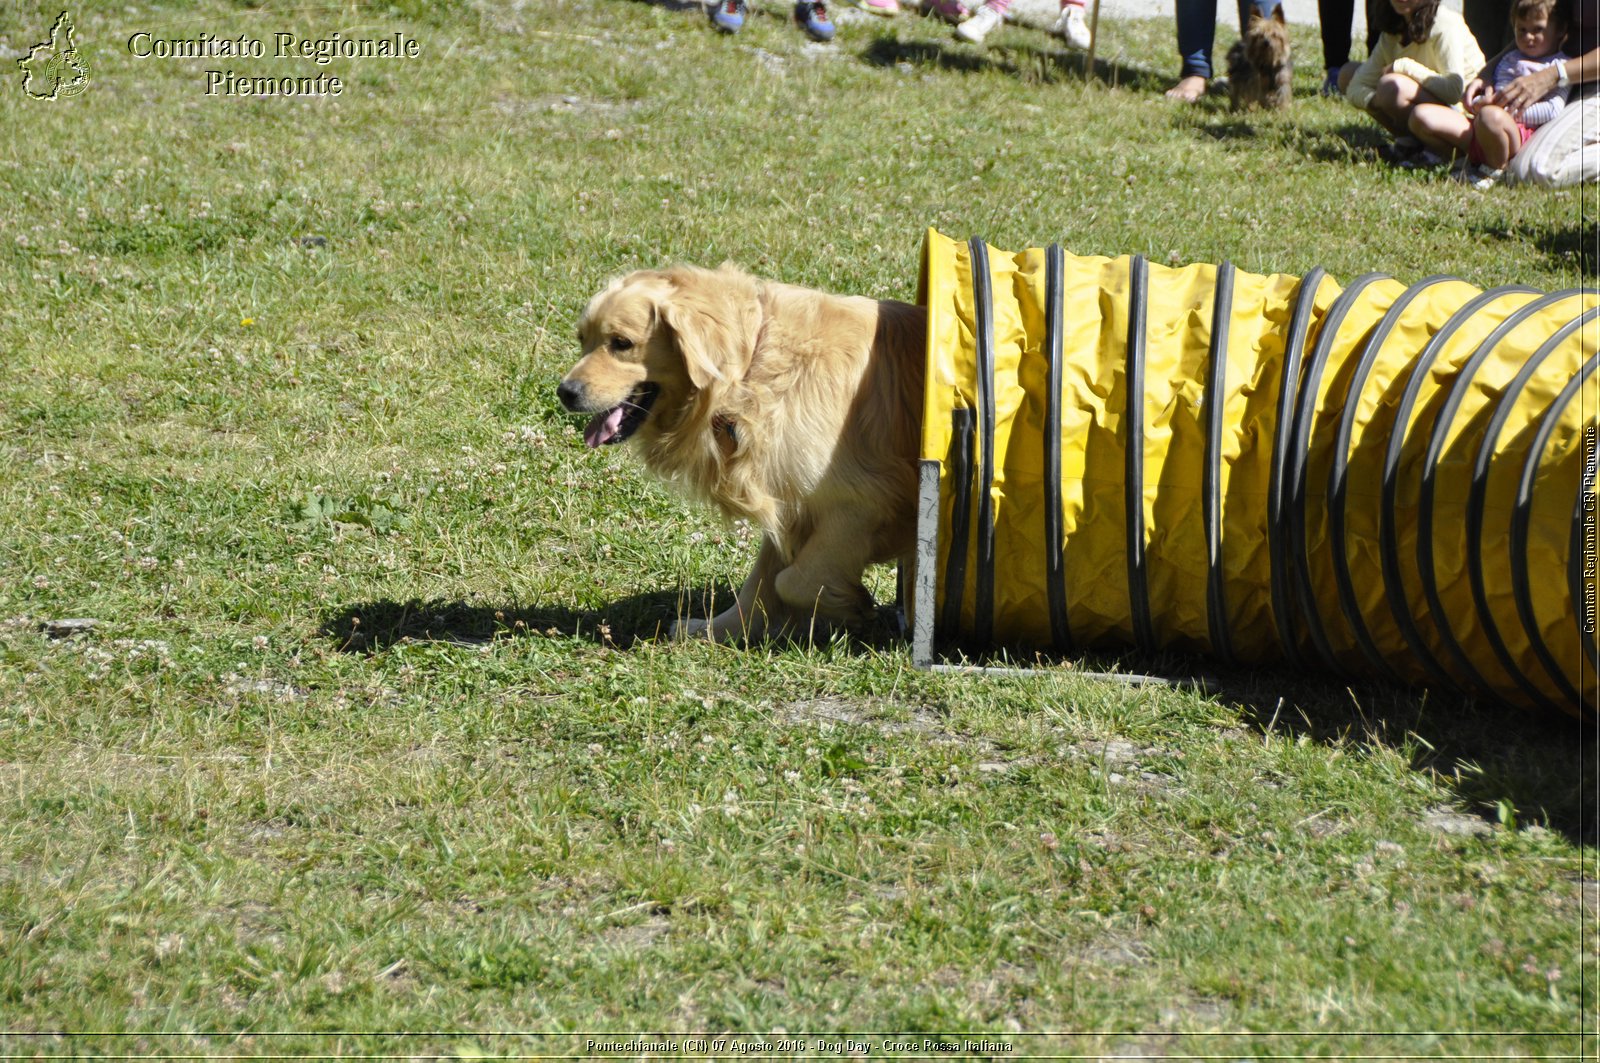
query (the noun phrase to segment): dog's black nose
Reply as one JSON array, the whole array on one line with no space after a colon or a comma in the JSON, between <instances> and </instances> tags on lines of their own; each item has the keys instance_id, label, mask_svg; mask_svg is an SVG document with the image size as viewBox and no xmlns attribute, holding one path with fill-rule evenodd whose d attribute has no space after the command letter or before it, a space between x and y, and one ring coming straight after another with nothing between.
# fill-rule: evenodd
<instances>
[{"instance_id":1,"label":"dog's black nose","mask_svg":"<svg viewBox=\"0 0 1600 1063\"><path fill-rule=\"evenodd\" d=\"M570 411L578 412L581 395L581 387L569 381L563 380L558 387L557 391L558 397L564 407Z\"/></svg>"}]
</instances>

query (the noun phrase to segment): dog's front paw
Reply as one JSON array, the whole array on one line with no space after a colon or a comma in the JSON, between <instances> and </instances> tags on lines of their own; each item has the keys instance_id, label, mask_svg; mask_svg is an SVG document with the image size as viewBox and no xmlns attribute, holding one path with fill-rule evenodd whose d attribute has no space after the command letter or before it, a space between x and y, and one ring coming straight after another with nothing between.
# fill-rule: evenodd
<instances>
[{"instance_id":1,"label":"dog's front paw","mask_svg":"<svg viewBox=\"0 0 1600 1063\"><path fill-rule=\"evenodd\" d=\"M683 640L704 636L709 625L709 621L702 619L681 619L674 622L669 630L669 638L676 640Z\"/></svg>"}]
</instances>

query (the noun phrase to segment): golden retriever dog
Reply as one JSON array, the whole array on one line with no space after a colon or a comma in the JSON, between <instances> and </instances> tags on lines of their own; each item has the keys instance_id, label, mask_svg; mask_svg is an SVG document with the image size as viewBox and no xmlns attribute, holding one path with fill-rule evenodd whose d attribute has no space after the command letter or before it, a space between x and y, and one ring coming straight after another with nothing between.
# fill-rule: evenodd
<instances>
[{"instance_id":1,"label":"golden retriever dog","mask_svg":"<svg viewBox=\"0 0 1600 1063\"><path fill-rule=\"evenodd\" d=\"M613 281L589 301L577 329L583 355L561 382L557 394L568 411L593 415L583 435L591 448L632 440L647 468L715 506L728 519L745 518L763 533L758 558L731 605L711 620L679 620L674 636L698 635L719 641L812 634L815 625L859 628L875 615L874 601L861 580L868 564L910 557L913 550L926 320L924 309L900 302L836 295L759 279L726 264L715 271L688 266L633 272Z\"/></svg>"}]
</instances>

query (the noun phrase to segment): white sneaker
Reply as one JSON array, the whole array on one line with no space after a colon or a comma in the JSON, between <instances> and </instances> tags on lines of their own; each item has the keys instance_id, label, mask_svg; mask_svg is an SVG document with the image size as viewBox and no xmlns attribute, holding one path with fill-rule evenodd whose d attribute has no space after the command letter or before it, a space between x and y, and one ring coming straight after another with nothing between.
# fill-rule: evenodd
<instances>
[{"instance_id":1,"label":"white sneaker","mask_svg":"<svg viewBox=\"0 0 1600 1063\"><path fill-rule=\"evenodd\" d=\"M959 38L973 44L981 43L988 34L1002 23L1004 19L1003 12L991 4L986 3L955 29L955 35Z\"/></svg>"},{"instance_id":2,"label":"white sneaker","mask_svg":"<svg viewBox=\"0 0 1600 1063\"><path fill-rule=\"evenodd\" d=\"M1086 50L1091 46L1092 36L1081 5L1074 4L1063 7L1058 18L1049 31L1064 40L1070 47L1081 50Z\"/></svg>"},{"instance_id":3,"label":"white sneaker","mask_svg":"<svg viewBox=\"0 0 1600 1063\"><path fill-rule=\"evenodd\" d=\"M1476 190L1481 192L1490 190L1503 181L1505 174L1504 169L1496 169L1484 164L1479 164L1475 169L1468 171L1471 186Z\"/></svg>"}]
</instances>

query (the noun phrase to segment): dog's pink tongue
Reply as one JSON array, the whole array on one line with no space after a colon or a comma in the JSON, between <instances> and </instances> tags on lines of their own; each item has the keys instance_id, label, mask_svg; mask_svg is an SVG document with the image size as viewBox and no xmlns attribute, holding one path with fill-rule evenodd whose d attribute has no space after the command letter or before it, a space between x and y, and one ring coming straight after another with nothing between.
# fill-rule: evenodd
<instances>
[{"instance_id":1,"label":"dog's pink tongue","mask_svg":"<svg viewBox=\"0 0 1600 1063\"><path fill-rule=\"evenodd\" d=\"M620 429L624 413L624 406L620 404L610 410L595 415L585 430L584 437L587 445L592 448L602 445L615 436Z\"/></svg>"}]
</instances>

